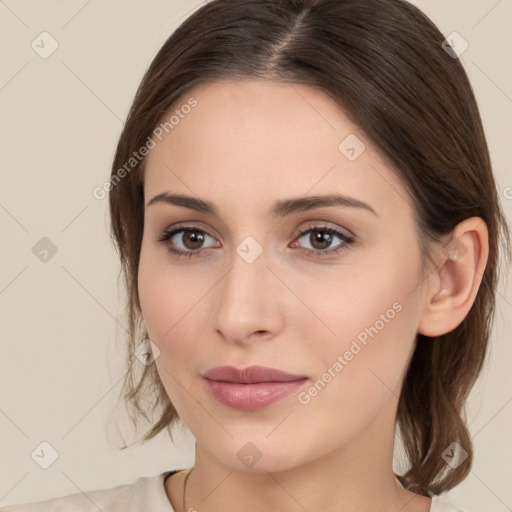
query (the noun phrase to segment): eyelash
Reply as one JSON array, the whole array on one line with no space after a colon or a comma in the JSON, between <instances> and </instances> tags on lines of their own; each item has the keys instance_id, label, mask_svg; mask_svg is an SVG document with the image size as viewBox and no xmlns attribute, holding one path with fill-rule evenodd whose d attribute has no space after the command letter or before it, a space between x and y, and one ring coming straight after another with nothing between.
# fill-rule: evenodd
<instances>
[{"instance_id":1,"label":"eyelash","mask_svg":"<svg viewBox=\"0 0 512 512\"><path fill-rule=\"evenodd\" d=\"M333 249L322 250L306 249L307 255L321 258L326 256L340 253L350 247L355 241L355 237L347 235L331 227L322 225L310 225L298 234L297 239L301 239L304 235L313 231L317 231L326 233L336 236L343 241L337 248ZM168 242L175 234L182 232L197 232L201 234L205 234L213 238L208 232L196 226L190 225L180 226L171 229L166 229L157 240L157 242L164 243ZM179 258L183 256L188 257L194 257L200 255L201 249L194 251L184 251L175 249L168 244L167 248L169 252L175 255Z\"/></svg>"}]
</instances>

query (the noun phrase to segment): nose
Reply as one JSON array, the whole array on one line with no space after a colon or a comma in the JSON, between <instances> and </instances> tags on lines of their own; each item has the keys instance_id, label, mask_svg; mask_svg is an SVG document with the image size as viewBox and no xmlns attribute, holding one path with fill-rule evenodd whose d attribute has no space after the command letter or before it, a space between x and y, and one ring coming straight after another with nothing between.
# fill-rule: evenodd
<instances>
[{"instance_id":1,"label":"nose","mask_svg":"<svg viewBox=\"0 0 512 512\"><path fill-rule=\"evenodd\" d=\"M231 267L215 288L214 303L217 304L212 319L214 330L227 342L241 344L251 343L258 340L268 340L274 337L279 333L283 326L284 317L282 307L284 303L279 299L283 297L283 283L278 279L270 267L265 249L254 261L248 262L234 250L231 259Z\"/></svg>"}]
</instances>

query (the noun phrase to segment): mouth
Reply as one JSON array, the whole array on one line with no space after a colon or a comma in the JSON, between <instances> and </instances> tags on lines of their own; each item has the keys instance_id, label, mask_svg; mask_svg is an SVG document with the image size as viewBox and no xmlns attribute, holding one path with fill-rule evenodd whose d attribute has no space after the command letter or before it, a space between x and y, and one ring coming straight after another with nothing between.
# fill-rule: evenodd
<instances>
[{"instance_id":1,"label":"mouth","mask_svg":"<svg viewBox=\"0 0 512 512\"><path fill-rule=\"evenodd\" d=\"M302 375L295 375L273 368L261 366L252 366L242 369L238 369L232 366L219 366L204 373L202 377L214 381L218 381L235 383L252 384L268 382L290 382L304 379L309 377Z\"/></svg>"},{"instance_id":2,"label":"mouth","mask_svg":"<svg viewBox=\"0 0 512 512\"><path fill-rule=\"evenodd\" d=\"M297 391L310 380L307 376L288 373L274 368L256 366L240 369L230 366L222 366L211 369L202 375L208 392L220 403L229 407L242 410L253 410L260 409L281 400Z\"/></svg>"}]
</instances>

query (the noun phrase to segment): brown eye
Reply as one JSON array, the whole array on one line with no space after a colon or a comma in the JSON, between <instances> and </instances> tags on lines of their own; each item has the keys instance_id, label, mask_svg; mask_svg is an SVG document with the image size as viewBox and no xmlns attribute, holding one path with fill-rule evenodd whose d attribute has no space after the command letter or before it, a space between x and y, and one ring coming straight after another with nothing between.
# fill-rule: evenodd
<instances>
[{"instance_id":1,"label":"brown eye","mask_svg":"<svg viewBox=\"0 0 512 512\"><path fill-rule=\"evenodd\" d=\"M356 239L352 236L347 235L329 226L311 226L310 228L300 233L300 237L297 240L304 244L304 243L309 244L310 247L302 245L308 255L321 257L336 254L350 247L350 246ZM340 240L335 244L336 239Z\"/></svg>"},{"instance_id":2,"label":"brown eye","mask_svg":"<svg viewBox=\"0 0 512 512\"><path fill-rule=\"evenodd\" d=\"M324 250L328 248L332 242L332 234L324 230L312 230L310 234L309 241L314 249Z\"/></svg>"},{"instance_id":3,"label":"brown eye","mask_svg":"<svg viewBox=\"0 0 512 512\"><path fill-rule=\"evenodd\" d=\"M350 238L332 228L324 227L315 227L301 233L299 240L304 239L312 247L306 247L322 251L330 248L334 239L338 238L342 242L349 242ZM336 244L340 246L340 243Z\"/></svg>"},{"instance_id":4,"label":"brown eye","mask_svg":"<svg viewBox=\"0 0 512 512\"><path fill-rule=\"evenodd\" d=\"M169 252L179 255L188 256L199 254L201 250L211 247L204 245L208 237L214 239L206 232L198 228L193 227L179 227L169 230L167 230L156 240L166 244Z\"/></svg>"},{"instance_id":5,"label":"brown eye","mask_svg":"<svg viewBox=\"0 0 512 512\"><path fill-rule=\"evenodd\" d=\"M184 231L184 233L182 236L182 241L185 246L189 249L199 249L204 242L204 234L199 231Z\"/></svg>"}]
</instances>

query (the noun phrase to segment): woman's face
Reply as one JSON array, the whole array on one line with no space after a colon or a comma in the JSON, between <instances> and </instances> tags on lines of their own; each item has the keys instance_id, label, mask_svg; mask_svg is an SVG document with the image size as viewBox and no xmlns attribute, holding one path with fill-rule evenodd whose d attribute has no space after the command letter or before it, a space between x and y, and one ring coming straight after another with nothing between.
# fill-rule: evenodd
<instances>
[{"instance_id":1,"label":"woman's face","mask_svg":"<svg viewBox=\"0 0 512 512\"><path fill-rule=\"evenodd\" d=\"M145 221L138 280L141 309L150 338L160 351L155 363L171 402L205 453L227 467L277 472L331 453L352 452L360 457L363 447L374 449L394 437L394 416L403 375L412 352L425 297L411 199L361 131L322 93L306 86L262 82L216 82L196 89L173 108L176 118L153 138L157 144L148 154L144 187ZM270 373L246 373L254 382L241 384L235 373L206 377L205 373L225 364L240 369L260 365L292 374L285 383ZM148 203L159 194L187 196L191 201L156 200ZM177 231L164 241L158 241L173 229ZM202 202L207 202L216 213L209 212ZM334 194L339 200L321 199Z\"/></svg>"}]
</instances>

